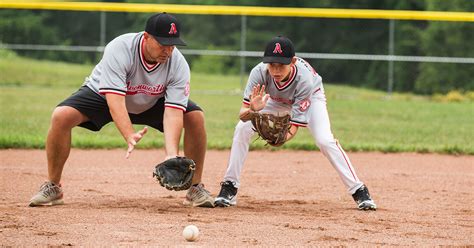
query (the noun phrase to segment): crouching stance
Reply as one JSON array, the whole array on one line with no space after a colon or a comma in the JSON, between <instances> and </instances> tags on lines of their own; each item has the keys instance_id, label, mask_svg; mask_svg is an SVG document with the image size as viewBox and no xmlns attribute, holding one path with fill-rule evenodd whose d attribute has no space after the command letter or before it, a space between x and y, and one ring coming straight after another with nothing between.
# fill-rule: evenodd
<instances>
[{"instance_id":1,"label":"crouching stance","mask_svg":"<svg viewBox=\"0 0 474 248\"><path fill-rule=\"evenodd\" d=\"M299 127L308 127L317 145L330 162L339 175L347 190L351 194L359 209L366 210L373 210L377 208L369 193L368 189L359 179L348 157L338 142L333 136L330 126L322 79L318 73L312 68L310 64L301 58L296 57L292 42L286 37L279 36L274 38L267 44L262 62L255 66L251 72L244 94L243 103L240 112L240 120L235 128L234 136L226 173L224 177L219 195L215 198L215 205L221 207L234 206L237 202L237 192L240 186L240 178L243 166L249 150L249 144L253 135L255 134L254 127L249 120L259 113L267 113L275 115L280 115L286 113L290 116L290 128L285 138L285 142L294 137Z\"/></svg>"},{"instance_id":2,"label":"crouching stance","mask_svg":"<svg viewBox=\"0 0 474 248\"><path fill-rule=\"evenodd\" d=\"M79 126L94 131L98 131L109 122L114 122L128 146L126 157L130 155L136 145L147 132L147 127L135 132L132 124L140 124L150 126L164 133L165 145L165 161L179 156L179 141L184 127L184 155L196 163L192 184L187 193L185 202L193 206L213 207L214 199L201 183L206 147L206 136L203 112L199 106L189 99L190 87L190 70L185 58L175 46L185 44L180 38L180 24L174 16L163 13L149 17L144 32L123 34L111 41L106 47L102 58L80 89L61 103L53 112L46 143L49 179L40 187L39 191L30 201L30 206L63 204L63 192L60 182L63 169L70 152L72 128Z\"/></svg>"}]
</instances>

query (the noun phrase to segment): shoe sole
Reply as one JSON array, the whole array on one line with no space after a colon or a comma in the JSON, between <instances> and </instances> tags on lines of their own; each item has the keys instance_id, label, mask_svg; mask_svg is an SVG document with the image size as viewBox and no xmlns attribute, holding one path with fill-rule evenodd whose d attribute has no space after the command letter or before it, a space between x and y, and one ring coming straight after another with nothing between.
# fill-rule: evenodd
<instances>
[{"instance_id":1,"label":"shoe sole","mask_svg":"<svg viewBox=\"0 0 474 248\"><path fill-rule=\"evenodd\" d=\"M236 206L236 201L228 201L227 199L219 198L214 201L214 205L217 207L225 207Z\"/></svg>"},{"instance_id":2,"label":"shoe sole","mask_svg":"<svg viewBox=\"0 0 474 248\"><path fill-rule=\"evenodd\" d=\"M50 202L44 203L37 203L31 202L29 203L29 207L33 207L46 206L63 205L64 203L63 199L57 199L59 200L54 200Z\"/></svg>"},{"instance_id":3,"label":"shoe sole","mask_svg":"<svg viewBox=\"0 0 474 248\"><path fill-rule=\"evenodd\" d=\"M364 207L359 207L360 210L362 210L366 211L371 210L375 211L378 209L374 206L366 206Z\"/></svg>"},{"instance_id":4,"label":"shoe sole","mask_svg":"<svg viewBox=\"0 0 474 248\"><path fill-rule=\"evenodd\" d=\"M214 208L215 206L213 202L207 201L206 201L202 203L197 203L186 200L183 203L183 205L188 206L197 207L210 208Z\"/></svg>"},{"instance_id":5,"label":"shoe sole","mask_svg":"<svg viewBox=\"0 0 474 248\"><path fill-rule=\"evenodd\" d=\"M370 202L361 202L363 203L359 204L358 208L361 210L367 211L368 210L374 210L374 212L377 208L378 207L374 204L376 203Z\"/></svg>"}]
</instances>

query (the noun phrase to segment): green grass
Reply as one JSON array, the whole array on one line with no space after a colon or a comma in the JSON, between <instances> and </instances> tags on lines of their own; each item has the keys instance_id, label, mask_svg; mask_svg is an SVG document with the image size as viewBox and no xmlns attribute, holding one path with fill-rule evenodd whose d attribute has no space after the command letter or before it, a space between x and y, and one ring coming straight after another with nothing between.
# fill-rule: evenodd
<instances>
[{"instance_id":1,"label":"green grass","mask_svg":"<svg viewBox=\"0 0 474 248\"><path fill-rule=\"evenodd\" d=\"M328 106L333 132L347 151L416 152L432 152L454 154L467 154L474 155L474 137L472 129L474 122L474 106L472 102L450 103L433 102L424 97L408 94L393 94L390 98L383 92L345 86L325 84ZM94 65L79 65L46 61L39 61L18 57L11 53L0 50L0 148L43 148L52 111L58 103L79 88L85 78L90 72ZM228 149L231 144L233 132L241 102L240 83L240 76L207 75L192 72L191 98L204 108L206 116L206 126L208 133L208 147L212 149ZM125 143L113 124L109 124L100 132L93 132L80 128L73 129L73 146L80 148L125 148ZM307 129L300 129L296 138L284 145L282 149L299 149L310 150L317 149ZM162 133L152 130L139 144L138 148L163 147ZM259 140L252 143L251 149L265 148L263 142Z\"/></svg>"}]
</instances>

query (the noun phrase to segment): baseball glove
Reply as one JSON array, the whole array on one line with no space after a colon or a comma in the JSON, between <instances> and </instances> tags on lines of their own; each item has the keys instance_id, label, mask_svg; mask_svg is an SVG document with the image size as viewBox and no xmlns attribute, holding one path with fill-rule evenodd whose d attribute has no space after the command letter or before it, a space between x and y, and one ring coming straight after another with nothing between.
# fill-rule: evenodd
<instances>
[{"instance_id":1,"label":"baseball glove","mask_svg":"<svg viewBox=\"0 0 474 248\"><path fill-rule=\"evenodd\" d=\"M176 190L174 191L186 190L190 188L192 183L192 180L196 166L194 160L183 157L175 157L167 160L157 165L154 170L153 175L159 181L160 185L164 187L169 190Z\"/></svg>"},{"instance_id":2,"label":"baseball glove","mask_svg":"<svg viewBox=\"0 0 474 248\"><path fill-rule=\"evenodd\" d=\"M279 146L283 145L286 141L286 137L291 125L290 122L290 116L288 115L281 116L277 116L270 114L260 113L256 113L252 115L251 121L254 127L254 131L256 131L260 137L266 141L270 145L275 146Z\"/></svg>"}]
</instances>

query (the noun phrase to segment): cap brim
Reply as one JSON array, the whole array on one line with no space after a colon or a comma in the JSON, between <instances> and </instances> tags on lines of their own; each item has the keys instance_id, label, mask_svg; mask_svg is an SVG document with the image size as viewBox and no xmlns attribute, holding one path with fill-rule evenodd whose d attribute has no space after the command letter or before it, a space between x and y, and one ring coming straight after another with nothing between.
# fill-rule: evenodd
<instances>
[{"instance_id":1,"label":"cap brim","mask_svg":"<svg viewBox=\"0 0 474 248\"><path fill-rule=\"evenodd\" d=\"M185 46L187 45L184 41L177 37L160 37L154 36L157 41L162 45L168 46L175 45Z\"/></svg>"},{"instance_id":2,"label":"cap brim","mask_svg":"<svg viewBox=\"0 0 474 248\"><path fill-rule=\"evenodd\" d=\"M264 62L262 63L278 63L287 65L291 63L292 58L281 57L269 56L267 57L263 57L262 61Z\"/></svg>"}]
</instances>

